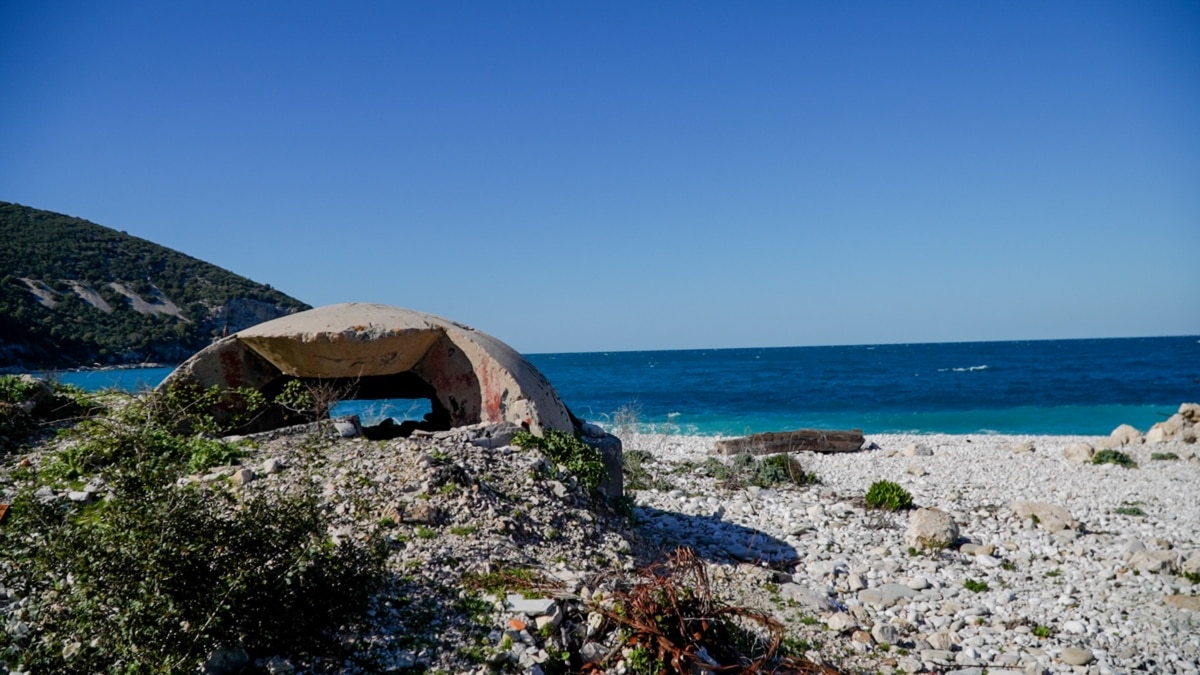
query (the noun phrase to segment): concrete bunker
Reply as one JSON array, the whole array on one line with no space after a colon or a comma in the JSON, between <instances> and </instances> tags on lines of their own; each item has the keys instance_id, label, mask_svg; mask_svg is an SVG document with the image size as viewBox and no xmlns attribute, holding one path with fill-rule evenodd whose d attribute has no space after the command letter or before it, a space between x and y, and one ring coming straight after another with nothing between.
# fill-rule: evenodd
<instances>
[{"instance_id":1,"label":"concrete bunker","mask_svg":"<svg viewBox=\"0 0 1200 675\"><path fill-rule=\"evenodd\" d=\"M510 422L540 435L547 429L575 433L582 429L547 380L523 356L494 337L440 317L380 304L346 303L313 309L263 323L219 340L180 365L159 387L185 383L226 388L252 387L273 398L291 381L336 392L339 397L357 400L392 399L429 399L430 413L409 428L446 429L477 424ZM279 415L257 418L249 432L274 429L285 423Z\"/></svg>"}]
</instances>

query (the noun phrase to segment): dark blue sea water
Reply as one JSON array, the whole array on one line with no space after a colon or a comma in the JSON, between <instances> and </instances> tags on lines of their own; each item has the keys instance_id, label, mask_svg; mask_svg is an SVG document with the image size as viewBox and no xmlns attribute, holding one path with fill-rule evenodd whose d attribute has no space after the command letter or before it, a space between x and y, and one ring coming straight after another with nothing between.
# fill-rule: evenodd
<instances>
[{"instance_id":1,"label":"dark blue sea water","mask_svg":"<svg viewBox=\"0 0 1200 675\"><path fill-rule=\"evenodd\" d=\"M608 424L619 409L635 407L645 428L704 434L737 434L804 428L861 428L866 432L1056 434L1106 434L1124 422L1144 430L1173 413L1183 401L1200 401L1200 336L1178 337L856 346L541 354L528 355L579 417ZM157 384L171 369L60 373L60 380L92 389L111 387L130 389Z\"/></svg>"}]
</instances>

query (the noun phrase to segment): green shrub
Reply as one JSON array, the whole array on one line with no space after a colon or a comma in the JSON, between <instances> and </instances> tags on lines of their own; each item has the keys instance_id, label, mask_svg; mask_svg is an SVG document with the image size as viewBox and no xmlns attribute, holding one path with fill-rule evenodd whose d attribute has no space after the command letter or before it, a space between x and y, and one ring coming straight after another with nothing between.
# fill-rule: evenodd
<instances>
[{"instance_id":1,"label":"green shrub","mask_svg":"<svg viewBox=\"0 0 1200 675\"><path fill-rule=\"evenodd\" d=\"M1156 452L1151 454L1151 460L1161 461L1166 460L1178 460L1179 456L1175 453L1171 452L1163 453Z\"/></svg>"},{"instance_id":2,"label":"green shrub","mask_svg":"<svg viewBox=\"0 0 1200 675\"><path fill-rule=\"evenodd\" d=\"M791 454L784 453L769 456L759 459L755 464L755 469L752 483L760 487L769 487L777 485L801 485L817 483L818 479L813 473L805 472L799 461Z\"/></svg>"},{"instance_id":3,"label":"green shrub","mask_svg":"<svg viewBox=\"0 0 1200 675\"><path fill-rule=\"evenodd\" d=\"M1033 635L1040 638L1049 638L1054 634L1054 630L1051 627L1043 625L1037 625L1032 630Z\"/></svg>"},{"instance_id":4,"label":"green shrub","mask_svg":"<svg viewBox=\"0 0 1200 675\"><path fill-rule=\"evenodd\" d=\"M985 592L989 590L989 587L987 583L983 581L979 581L967 578L964 582L964 588L973 592Z\"/></svg>"},{"instance_id":5,"label":"green shrub","mask_svg":"<svg viewBox=\"0 0 1200 675\"><path fill-rule=\"evenodd\" d=\"M1113 510L1115 514L1130 516L1143 517L1147 514L1139 507L1135 506L1121 506Z\"/></svg>"},{"instance_id":6,"label":"green shrub","mask_svg":"<svg viewBox=\"0 0 1200 675\"><path fill-rule=\"evenodd\" d=\"M803 485L819 483L819 479L812 473L806 473L797 459L787 453L758 458L746 452L734 456L727 464L716 458L708 458L701 468L713 476L718 485L727 489L737 489L752 485L765 488L783 485Z\"/></svg>"},{"instance_id":7,"label":"green shrub","mask_svg":"<svg viewBox=\"0 0 1200 675\"><path fill-rule=\"evenodd\" d=\"M551 460L566 467L588 491L596 490L607 477L600 451L584 442L574 435L549 429L540 437L522 429L513 437L513 444L523 448L533 448L541 450Z\"/></svg>"},{"instance_id":8,"label":"green shrub","mask_svg":"<svg viewBox=\"0 0 1200 675\"><path fill-rule=\"evenodd\" d=\"M1109 449L1104 449L1097 452L1092 460L1092 464L1115 464L1127 468L1137 468L1137 463L1125 453Z\"/></svg>"},{"instance_id":9,"label":"green shrub","mask_svg":"<svg viewBox=\"0 0 1200 675\"><path fill-rule=\"evenodd\" d=\"M328 538L329 519L314 489L287 495L250 494L240 501L223 488L179 485L180 476L237 459L241 449L209 438L176 435L170 411L179 401L152 394L144 397L115 397L108 415L88 417L66 431L62 449L47 455L40 469L15 477L16 496L0 530L0 584L22 600L22 619L30 631L24 638L0 629L0 650L7 668L38 672L105 672L154 673L189 672L217 647L240 644L252 652L297 655L339 651L331 632L357 621L384 575L386 551L379 539L336 544ZM34 498L35 491L48 480L79 482L101 474L106 483L104 499L88 504ZM191 415L193 410L176 407L176 414Z\"/></svg>"},{"instance_id":10,"label":"green shrub","mask_svg":"<svg viewBox=\"0 0 1200 675\"><path fill-rule=\"evenodd\" d=\"M911 494L900 485L890 481L883 480L872 483L865 497L867 507L893 511L905 510L912 507L913 503Z\"/></svg>"},{"instance_id":11,"label":"green shrub","mask_svg":"<svg viewBox=\"0 0 1200 675\"><path fill-rule=\"evenodd\" d=\"M0 632L0 650L7 648L15 655L8 666L38 672L102 672L122 663L122 672L187 672L217 647L240 644L252 652L301 655L337 649L331 632L363 615L373 590L383 579L384 548L328 541L326 517L313 491L272 499L259 495L238 506L226 492L162 485L124 467L112 480L112 498L86 507L63 507L58 502L41 503L25 495L17 501L0 535L0 580L28 601L24 619L32 633L26 641Z\"/></svg>"}]
</instances>

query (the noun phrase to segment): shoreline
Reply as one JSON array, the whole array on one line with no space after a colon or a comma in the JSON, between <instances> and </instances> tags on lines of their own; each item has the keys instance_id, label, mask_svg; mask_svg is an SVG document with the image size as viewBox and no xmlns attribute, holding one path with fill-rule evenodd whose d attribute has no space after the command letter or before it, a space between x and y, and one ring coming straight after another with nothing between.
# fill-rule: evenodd
<instances>
[{"instance_id":1,"label":"shoreline","mask_svg":"<svg viewBox=\"0 0 1200 675\"><path fill-rule=\"evenodd\" d=\"M642 463L671 488L633 491L642 531L661 541L684 542L715 555L743 549L764 559L776 554L796 559L775 581L765 580L746 599L771 604L772 588L784 588L826 627L847 637L858 657L903 672L968 672L1104 674L1146 669L1162 673L1193 673L1200 662L1200 580L1200 566L1200 503L1193 494L1200 481L1200 445L1177 442L1116 446L1108 436L867 434L879 448L850 453L793 453L805 472L814 472L820 483L802 488L723 488L704 470L714 438L638 434L625 437L627 451L642 450L654 458ZM862 500L870 485L881 479L896 482L911 494L916 507L938 510L956 522L959 536L952 545L934 551L915 548L908 534L918 511L888 513L867 509ZM1122 450L1138 463L1136 468L1071 461L1067 448L1080 443ZM1020 515L1031 502L1044 510L1040 519ZM1060 525L1051 519L1056 507L1066 514ZM879 645L909 644L901 653Z\"/></svg>"},{"instance_id":2,"label":"shoreline","mask_svg":"<svg viewBox=\"0 0 1200 675\"><path fill-rule=\"evenodd\" d=\"M28 374L36 376L58 373L70 373L101 372L146 369L175 368L180 364L146 363L138 364L125 364L105 366L79 366L68 368L36 369L31 369L19 366L6 366L0 367L0 375L17 375Z\"/></svg>"}]
</instances>

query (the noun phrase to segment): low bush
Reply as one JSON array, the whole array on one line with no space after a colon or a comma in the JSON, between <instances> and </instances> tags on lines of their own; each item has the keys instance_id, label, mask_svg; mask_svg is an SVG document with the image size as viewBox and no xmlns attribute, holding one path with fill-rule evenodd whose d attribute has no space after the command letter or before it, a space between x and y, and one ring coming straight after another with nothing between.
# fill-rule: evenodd
<instances>
[{"instance_id":1,"label":"low bush","mask_svg":"<svg viewBox=\"0 0 1200 675\"><path fill-rule=\"evenodd\" d=\"M1092 460L1092 464L1115 464L1127 468L1137 468L1137 463L1130 457L1126 453L1109 449L1102 449L1096 453Z\"/></svg>"},{"instance_id":2,"label":"low bush","mask_svg":"<svg viewBox=\"0 0 1200 675\"><path fill-rule=\"evenodd\" d=\"M890 481L882 480L874 483L870 486L865 496L865 502L868 507L890 511L894 512L911 508L913 504L912 495L900 485Z\"/></svg>"},{"instance_id":3,"label":"low bush","mask_svg":"<svg viewBox=\"0 0 1200 675\"><path fill-rule=\"evenodd\" d=\"M0 584L20 601L20 631L0 631L0 661L10 670L64 673L122 672L129 673L191 672L218 647L242 646L252 654L292 656L339 653L334 632L364 616L370 597L384 580L386 550L379 539L336 543L329 538L329 519L314 489L290 494L259 494L243 498L220 487L179 484L185 472L228 460L238 449L209 439L174 435L150 407L161 402L153 397L123 401L106 416L86 419L69 431L61 450L48 454L40 471L31 471L16 480L16 495L0 529ZM101 475L105 483L103 499L88 504L46 497L37 490L49 480L80 482Z\"/></svg>"},{"instance_id":4,"label":"low bush","mask_svg":"<svg viewBox=\"0 0 1200 675\"><path fill-rule=\"evenodd\" d=\"M540 450L551 460L566 467L588 491L596 490L607 477L600 451L570 433L548 430L540 437L522 429L513 437L513 444L523 448L532 448Z\"/></svg>"},{"instance_id":5,"label":"low bush","mask_svg":"<svg viewBox=\"0 0 1200 675\"><path fill-rule=\"evenodd\" d=\"M759 458L747 453L736 455L727 463L715 458L709 458L702 467L714 478L718 485L727 489L736 489L754 485L761 488L791 485L799 486L819 483L819 479L814 473L804 471L801 464L794 456L785 453Z\"/></svg>"},{"instance_id":6,"label":"low bush","mask_svg":"<svg viewBox=\"0 0 1200 675\"><path fill-rule=\"evenodd\" d=\"M328 539L326 519L314 493L288 495L274 501L258 496L236 505L226 493L163 485L137 472L117 476L110 499L85 507L66 507L57 502L42 503L26 494L13 505L0 536L0 581L27 601L22 619L30 630L26 638L0 633L0 646L16 657L8 666L36 672L101 672L121 663L123 672L189 672L217 647L241 645L252 653L296 655L336 651L332 631L362 615L372 592L383 579L383 548L377 545L335 544Z\"/></svg>"},{"instance_id":7,"label":"low bush","mask_svg":"<svg viewBox=\"0 0 1200 675\"><path fill-rule=\"evenodd\" d=\"M1178 460L1179 456L1173 452L1162 453L1156 452L1151 454L1151 460L1160 461Z\"/></svg>"}]
</instances>

